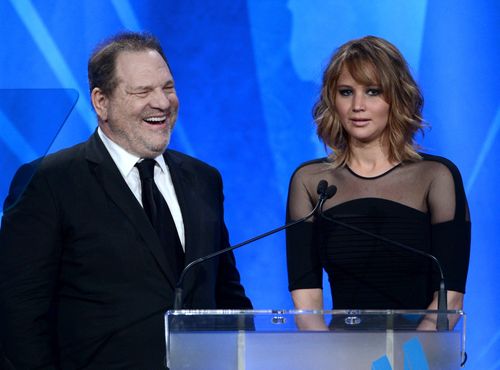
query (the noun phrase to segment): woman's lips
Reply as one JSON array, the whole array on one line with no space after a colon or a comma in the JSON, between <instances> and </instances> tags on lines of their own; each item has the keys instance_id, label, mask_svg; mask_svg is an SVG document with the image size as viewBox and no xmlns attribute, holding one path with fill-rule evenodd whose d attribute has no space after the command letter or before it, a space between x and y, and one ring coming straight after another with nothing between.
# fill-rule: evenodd
<instances>
[{"instance_id":1,"label":"woman's lips","mask_svg":"<svg viewBox=\"0 0 500 370\"><path fill-rule=\"evenodd\" d=\"M370 119L360 118L351 118L350 120L353 125L358 126L364 126L370 122Z\"/></svg>"}]
</instances>

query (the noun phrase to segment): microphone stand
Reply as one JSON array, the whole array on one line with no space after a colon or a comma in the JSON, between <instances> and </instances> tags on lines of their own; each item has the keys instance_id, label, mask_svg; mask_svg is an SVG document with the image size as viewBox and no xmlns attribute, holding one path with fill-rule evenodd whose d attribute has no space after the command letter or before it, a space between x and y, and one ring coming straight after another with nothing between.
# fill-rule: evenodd
<instances>
[{"instance_id":1,"label":"microphone stand","mask_svg":"<svg viewBox=\"0 0 500 370\"><path fill-rule=\"evenodd\" d=\"M317 192L320 196L318 202L311 212L302 218L279 227L232 246L226 248L192 261L184 268L175 287L174 310L181 310L183 305L183 300L182 296L183 292L183 285L184 279L187 273L192 267L205 261L216 257L220 255L236 249L271 235L305 221L314 215L318 209L321 209L328 196L326 191L327 183L325 180L321 180L318 184Z\"/></svg>"},{"instance_id":2,"label":"microphone stand","mask_svg":"<svg viewBox=\"0 0 500 370\"><path fill-rule=\"evenodd\" d=\"M419 254L432 260L438 268L440 275L440 284L438 294L438 311L436 327L437 331L449 331L449 323L447 313L447 292L445 284L444 274L440 263L436 257L430 254L384 237L359 228L330 217L324 214L323 209L324 202L322 202L319 208L319 214L323 219L351 230L371 237L414 253ZM337 188L333 185L327 188L327 193L329 188Z\"/></svg>"}]
</instances>

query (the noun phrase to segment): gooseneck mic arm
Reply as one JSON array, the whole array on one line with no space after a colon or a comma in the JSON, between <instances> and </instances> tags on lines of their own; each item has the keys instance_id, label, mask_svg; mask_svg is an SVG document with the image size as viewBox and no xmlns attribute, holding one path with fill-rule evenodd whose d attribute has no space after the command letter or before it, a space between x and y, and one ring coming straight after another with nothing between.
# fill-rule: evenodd
<instances>
[{"instance_id":1,"label":"gooseneck mic arm","mask_svg":"<svg viewBox=\"0 0 500 370\"><path fill-rule=\"evenodd\" d=\"M305 221L312 217L317 211L317 210L322 208L323 204L328 198L328 184L325 180L321 180L318 184L317 189L319 196L317 203L310 213L302 218L279 227L232 246L226 248L192 261L187 265L186 265L181 274L175 288L174 309L177 310L182 309L183 303L183 283L186 275L190 269L194 266L216 257L266 237ZM333 194L329 196L330 198Z\"/></svg>"},{"instance_id":2,"label":"gooseneck mic arm","mask_svg":"<svg viewBox=\"0 0 500 370\"><path fill-rule=\"evenodd\" d=\"M447 291L445 285L444 273L441 265L438 259L434 256L430 254L382 236L370 232L348 224L334 218L328 216L324 213L323 208L324 202L321 202L319 209L319 216L328 221L354 231L360 234L363 234L397 247L425 257L431 259L438 269L440 274L440 285L438 295L438 315L436 327L437 331L445 331L449 330L449 324L447 314ZM336 193L337 189L335 185L326 187L325 194L332 194L331 196Z\"/></svg>"}]
</instances>

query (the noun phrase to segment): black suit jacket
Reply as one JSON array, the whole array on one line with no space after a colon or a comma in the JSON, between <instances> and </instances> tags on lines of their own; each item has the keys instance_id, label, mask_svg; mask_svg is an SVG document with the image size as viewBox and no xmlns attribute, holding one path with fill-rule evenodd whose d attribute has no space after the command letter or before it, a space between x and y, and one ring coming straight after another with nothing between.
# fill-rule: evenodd
<instances>
[{"instance_id":1,"label":"black suit jacket","mask_svg":"<svg viewBox=\"0 0 500 370\"><path fill-rule=\"evenodd\" d=\"M163 314L173 306L175 279L159 240L146 215L127 185L96 132L88 141L47 157L41 163L19 201L5 212L0 233L0 311L1 333L7 357L20 368L102 369L161 369L164 365L165 355ZM184 221L186 263L228 246L228 236L223 217L222 181L217 170L200 161L175 151L167 150L164 156L169 167ZM184 287L185 308L252 308L241 284L233 255L229 253L197 267L187 275Z\"/></svg>"}]
</instances>

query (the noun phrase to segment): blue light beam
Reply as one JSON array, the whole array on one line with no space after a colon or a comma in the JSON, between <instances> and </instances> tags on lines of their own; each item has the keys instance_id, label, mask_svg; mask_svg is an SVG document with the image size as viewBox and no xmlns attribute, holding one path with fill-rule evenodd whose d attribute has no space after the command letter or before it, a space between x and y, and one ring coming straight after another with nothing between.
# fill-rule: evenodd
<instances>
[{"instance_id":1,"label":"blue light beam","mask_svg":"<svg viewBox=\"0 0 500 370\"><path fill-rule=\"evenodd\" d=\"M486 136L486 138L476 162L473 170L468 182L467 181L466 190L467 194L469 194L482 168L484 162L486 158L493 146L494 141L500 129L500 109L498 109L494 120Z\"/></svg>"},{"instance_id":2,"label":"blue light beam","mask_svg":"<svg viewBox=\"0 0 500 370\"><path fill-rule=\"evenodd\" d=\"M37 11L33 6L30 0L9 0L12 6L27 29L38 48L45 58L56 77L64 88L73 88L77 90L80 97L80 102L76 105L76 109L88 126L91 131L95 130L95 120L92 108L88 99L86 91L82 90L59 49Z\"/></svg>"}]
</instances>

